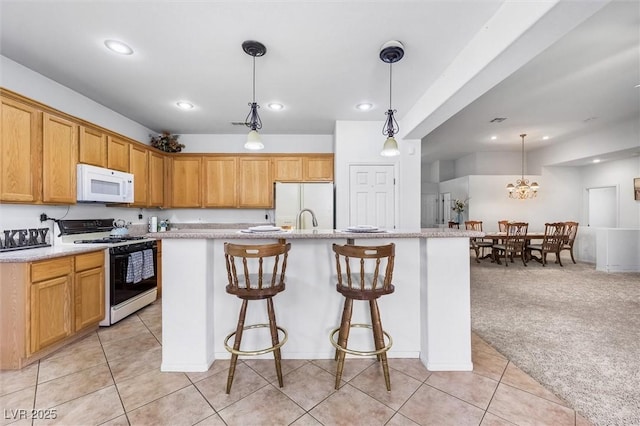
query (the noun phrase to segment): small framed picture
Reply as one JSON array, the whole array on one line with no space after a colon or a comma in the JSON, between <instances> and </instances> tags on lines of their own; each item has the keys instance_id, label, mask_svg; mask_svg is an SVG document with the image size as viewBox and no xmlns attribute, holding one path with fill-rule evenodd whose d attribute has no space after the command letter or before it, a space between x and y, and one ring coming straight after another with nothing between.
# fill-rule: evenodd
<instances>
[{"instance_id":1,"label":"small framed picture","mask_svg":"<svg viewBox=\"0 0 640 426\"><path fill-rule=\"evenodd\" d=\"M634 196L635 200L640 201L640 178L634 178Z\"/></svg>"}]
</instances>

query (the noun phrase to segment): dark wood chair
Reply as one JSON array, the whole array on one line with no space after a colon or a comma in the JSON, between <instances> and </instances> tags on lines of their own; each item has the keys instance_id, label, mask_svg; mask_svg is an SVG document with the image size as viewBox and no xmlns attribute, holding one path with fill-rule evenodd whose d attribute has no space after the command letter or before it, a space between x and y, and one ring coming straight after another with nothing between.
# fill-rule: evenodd
<instances>
[{"instance_id":1,"label":"dark wood chair","mask_svg":"<svg viewBox=\"0 0 640 426\"><path fill-rule=\"evenodd\" d=\"M448 221L448 227L451 228L455 229L459 229L459 223L454 221Z\"/></svg>"},{"instance_id":2,"label":"dark wood chair","mask_svg":"<svg viewBox=\"0 0 640 426\"><path fill-rule=\"evenodd\" d=\"M557 223L545 223L545 232L542 243L538 244L530 244L526 247L529 257L541 262L543 266L546 266L546 258L548 253L553 253L556 257L556 262L563 266L560 259L559 252L565 238L565 222L559 222ZM540 258L537 258L532 255L533 250L540 253Z\"/></svg>"},{"instance_id":3,"label":"dark wood chair","mask_svg":"<svg viewBox=\"0 0 640 426\"><path fill-rule=\"evenodd\" d=\"M286 330L276 324L274 305L272 298L277 294L285 290L285 274L290 243L284 244L250 245L240 245L225 243L224 248L228 280L226 292L243 300L240 311L236 330L226 337L224 343L225 348L232 354L227 381L226 394L230 392L239 355L259 355L273 351L279 386L283 388L280 347L286 342L288 336ZM255 350L240 350L243 330L265 327L270 329L272 346L267 348ZM245 325L245 318L249 300L267 300L268 324L261 324ZM235 335L233 346L229 346L228 340ZM284 336L280 342L278 330L282 332Z\"/></svg>"},{"instance_id":4,"label":"dark wood chair","mask_svg":"<svg viewBox=\"0 0 640 426\"><path fill-rule=\"evenodd\" d=\"M559 249L558 258L561 251L566 250L570 251L571 258L574 264L576 263L574 256L573 249L576 236L579 224L578 222L568 221L569 222L564 222L565 226L565 236L562 244Z\"/></svg>"},{"instance_id":5,"label":"dark wood chair","mask_svg":"<svg viewBox=\"0 0 640 426\"><path fill-rule=\"evenodd\" d=\"M333 330L330 335L331 344L336 348L336 358L338 362L335 385L335 389L339 389L346 353L362 356L371 356L375 355L382 365L387 391L391 390L389 370L386 353L392 346L392 340L389 334L383 330L377 300L381 296L393 293L395 289L392 282L395 253L395 245L393 243L383 246L377 246L333 245L336 261L337 281L336 290L345 297L341 323L340 327ZM363 327L372 329L375 346L375 351L363 351L347 348L350 327ZM369 301L371 324L351 324L353 300ZM334 335L339 332L337 342ZM389 343L385 346L385 335Z\"/></svg>"},{"instance_id":6,"label":"dark wood chair","mask_svg":"<svg viewBox=\"0 0 640 426\"><path fill-rule=\"evenodd\" d=\"M484 259L492 254L485 255L484 251L488 248L492 250L493 246L493 242L482 238L470 237L470 249L474 250L476 257L476 262L480 264L480 259ZM465 229L483 232L482 221L465 221ZM482 256L479 255L482 250Z\"/></svg>"},{"instance_id":7,"label":"dark wood chair","mask_svg":"<svg viewBox=\"0 0 640 426\"><path fill-rule=\"evenodd\" d=\"M510 222L507 220L501 220L499 221L498 222L498 231L501 232L506 232L507 230L507 224Z\"/></svg>"},{"instance_id":8,"label":"dark wood chair","mask_svg":"<svg viewBox=\"0 0 640 426\"><path fill-rule=\"evenodd\" d=\"M520 256L524 266L527 266L526 251L526 237L528 230L528 223L520 222L511 222L507 224L506 234L501 243L493 245L493 251L494 259L498 264L500 256L504 257L506 267L509 259L513 262L513 256Z\"/></svg>"}]
</instances>

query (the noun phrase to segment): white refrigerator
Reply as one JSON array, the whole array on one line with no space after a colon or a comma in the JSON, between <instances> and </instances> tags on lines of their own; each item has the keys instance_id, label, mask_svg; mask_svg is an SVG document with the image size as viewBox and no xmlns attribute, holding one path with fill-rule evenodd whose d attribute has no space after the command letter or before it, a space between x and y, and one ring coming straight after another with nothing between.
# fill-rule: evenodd
<instances>
[{"instance_id":1,"label":"white refrigerator","mask_svg":"<svg viewBox=\"0 0 640 426\"><path fill-rule=\"evenodd\" d=\"M276 182L275 187L275 222L276 226L287 226L296 227L296 219L300 211L306 208L313 211L318 222L318 229L334 229L334 193L333 182L291 183ZM313 229L311 213L305 212L301 218L301 222L300 229Z\"/></svg>"}]
</instances>

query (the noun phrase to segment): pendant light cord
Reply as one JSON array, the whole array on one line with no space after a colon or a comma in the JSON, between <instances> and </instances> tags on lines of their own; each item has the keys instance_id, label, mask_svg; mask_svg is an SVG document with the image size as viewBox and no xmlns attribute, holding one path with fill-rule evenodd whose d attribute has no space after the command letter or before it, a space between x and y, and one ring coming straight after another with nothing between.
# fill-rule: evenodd
<instances>
[{"instance_id":1,"label":"pendant light cord","mask_svg":"<svg viewBox=\"0 0 640 426\"><path fill-rule=\"evenodd\" d=\"M390 63L389 66L390 71L389 73L390 77L389 94L389 110L391 110L392 106L392 63Z\"/></svg>"},{"instance_id":2,"label":"pendant light cord","mask_svg":"<svg viewBox=\"0 0 640 426\"><path fill-rule=\"evenodd\" d=\"M524 139L526 135L524 134L521 135L522 141L522 161L521 159L522 165L522 175L521 177L524 182L524 165L525 161L524 154Z\"/></svg>"},{"instance_id":3,"label":"pendant light cord","mask_svg":"<svg viewBox=\"0 0 640 426\"><path fill-rule=\"evenodd\" d=\"M253 56L253 103L255 103L255 98L256 100L255 93L255 56Z\"/></svg>"}]
</instances>

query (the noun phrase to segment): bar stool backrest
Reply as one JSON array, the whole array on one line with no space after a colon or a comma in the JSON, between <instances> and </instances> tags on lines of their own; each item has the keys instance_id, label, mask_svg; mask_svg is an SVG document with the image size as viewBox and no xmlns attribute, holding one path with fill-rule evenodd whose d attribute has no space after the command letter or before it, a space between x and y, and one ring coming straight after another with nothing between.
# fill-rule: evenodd
<instances>
[{"instance_id":1,"label":"bar stool backrest","mask_svg":"<svg viewBox=\"0 0 640 426\"><path fill-rule=\"evenodd\" d=\"M224 248L228 279L227 292L242 297L253 299L260 299L272 296L285 289L285 276L288 254L292 244L241 245L225 243Z\"/></svg>"},{"instance_id":2,"label":"bar stool backrest","mask_svg":"<svg viewBox=\"0 0 640 426\"><path fill-rule=\"evenodd\" d=\"M392 283L395 253L395 243L381 246L333 245L336 261L337 278L338 282L337 287L338 291L354 299L366 300L379 297L380 295L393 293L394 289Z\"/></svg>"}]
</instances>

